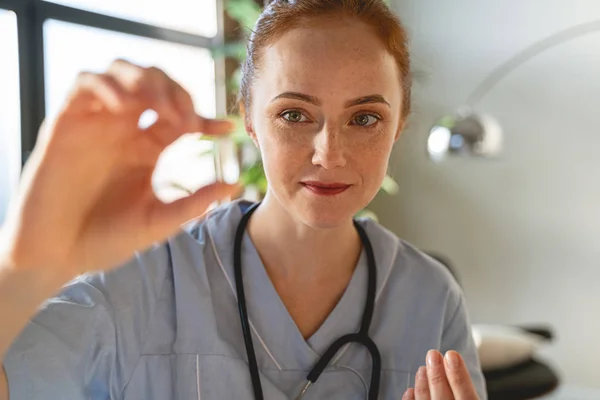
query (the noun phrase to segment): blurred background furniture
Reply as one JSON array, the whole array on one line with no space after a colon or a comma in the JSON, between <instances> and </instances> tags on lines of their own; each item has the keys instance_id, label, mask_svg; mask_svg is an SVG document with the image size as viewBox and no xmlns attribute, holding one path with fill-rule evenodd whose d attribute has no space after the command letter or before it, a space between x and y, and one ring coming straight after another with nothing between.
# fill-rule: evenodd
<instances>
[{"instance_id":1,"label":"blurred background furniture","mask_svg":"<svg viewBox=\"0 0 600 400\"><path fill-rule=\"evenodd\" d=\"M534 324L525 326L481 325L473 324L473 336L477 346L482 367L486 382L489 400L523 400L534 399L551 393L559 386L559 378L556 372L548 365L536 357L535 351L541 344L551 342L554 336L551 327L540 324ZM448 259L440 255L428 253L430 256L446 267L460 284L459 280L454 269ZM577 397L571 400L579 400Z\"/></svg>"}]
</instances>

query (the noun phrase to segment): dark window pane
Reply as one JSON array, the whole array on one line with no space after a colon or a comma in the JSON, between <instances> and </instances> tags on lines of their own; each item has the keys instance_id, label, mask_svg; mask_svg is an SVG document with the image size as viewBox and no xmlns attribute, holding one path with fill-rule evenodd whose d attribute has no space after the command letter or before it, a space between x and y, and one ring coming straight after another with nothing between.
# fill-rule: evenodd
<instances>
[{"instance_id":1,"label":"dark window pane","mask_svg":"<svg viewBox=\"0 0 600 400\"><path fill-rule=\"evenodd\" d=\"M167 1L161 0L47 0L52 2L91 11L150 24L210 37L215 36L217 32L217 0L171 0Z\"/></svg>"}]
</instances>

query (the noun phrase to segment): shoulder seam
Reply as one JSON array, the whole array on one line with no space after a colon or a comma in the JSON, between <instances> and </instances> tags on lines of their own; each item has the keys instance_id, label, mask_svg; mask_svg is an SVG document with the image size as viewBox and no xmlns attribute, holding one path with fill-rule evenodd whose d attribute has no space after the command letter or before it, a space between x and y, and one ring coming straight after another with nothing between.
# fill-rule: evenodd
<instances>
[{"instance_id":1,"label":"shoulder seam","mask_svg":"<svg viewBox=\"0 0 600 400\"><path fill-rule=\"evenodd\" d=\"M452 326L454 321L457 317L458 314L460 310L463 305L463 298L462 294L459 293L459 300L455 309L453 312L451 317L448 322L444 327L443 331L442 332L442 339L446 334L446 333L450 326ZM452 288L449 288L449 293L451 289Z\"/></svg>"},{"instance_id":2,"label":"shoulder seam","mask_svg":"<svg viewBox=\"0 0 600 400\"><path fill-rule=\"evenodd\" d=\"M387 274L382 282L381 287L380 287L375 299L375 303L379 299L391 275L392 270L396 261L397 255L398 255L399 247L400 242L398 238L396 238L396 244L393 255L391 258L390 264L388 269Z\"/></svg>"}]
</instances>

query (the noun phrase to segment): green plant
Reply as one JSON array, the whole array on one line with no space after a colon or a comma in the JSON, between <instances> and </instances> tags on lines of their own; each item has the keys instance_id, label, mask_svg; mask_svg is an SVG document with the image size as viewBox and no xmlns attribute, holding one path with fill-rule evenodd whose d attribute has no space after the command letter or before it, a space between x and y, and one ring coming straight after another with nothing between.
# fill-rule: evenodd
<instances>
[{"instance_id":1,"label":"green plant","mask_svg":"<svg viewBox=\"0 0 600 400\"><path fill-rule=\"evenodd\" d=\"M267 192L267 181L259 154L252 141L245 131L243 122L239 115L233 114L228 117L235 121L237 127L230 137L238 150L238 164L240 168L240 183L246 188L252 188L258 192L261 197ZM223 44L210 49L214 58L221 58L225 57L235 59L239 66L233 74L227 85L227 91L235 96L239 92L241 79L241 66L246 57L246 40L240 40ZM260 6L253 0L225 0L225 10L229 17L238 23L240 27L248 32L252 29L261 12ZM380 189L390 195L396 194L399 189L397 184L389 175L384 178ZM255 152L254 160L246 162L242 156L242 150ZM377 216L370 210L364 209L356 216L363 216L377 220ZM200 140L214 140L203 136ZM175 184L174 186L186 191L186 189Z\"/></svg>"}]
</instances>

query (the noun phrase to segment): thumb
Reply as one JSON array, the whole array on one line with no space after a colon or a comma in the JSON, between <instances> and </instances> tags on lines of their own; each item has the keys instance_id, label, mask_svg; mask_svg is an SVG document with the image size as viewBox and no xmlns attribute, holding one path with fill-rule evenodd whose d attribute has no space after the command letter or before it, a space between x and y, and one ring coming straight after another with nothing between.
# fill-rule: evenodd
<instances>
[{"instance_id":1,"label":"thumb","mask_svg":"<svg viewBox=\"0 0 600 400\"><path fill-rule=\"evenodd\" d=\"M179 199L171 203L163 203L159 201L155 206L153 212L151 228L159 230L155 233L157 237L162 237L165 233L169 234L178 230L181 225L205 213L210 205L216 201L237 195L241 188L237 183L232 185L221 182L217 182L201 188L191 195L187 197Z\"/></svg>"}]
</instances>

